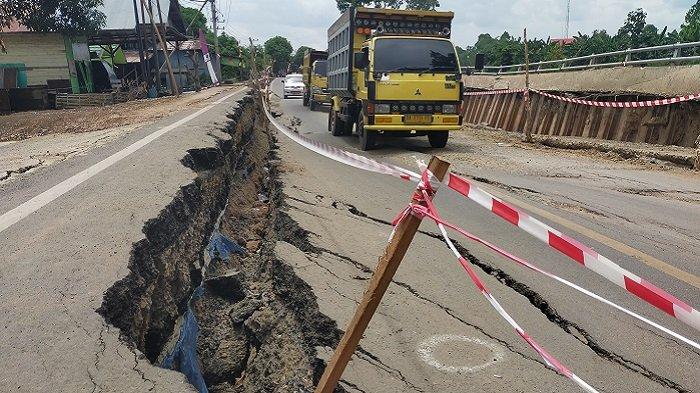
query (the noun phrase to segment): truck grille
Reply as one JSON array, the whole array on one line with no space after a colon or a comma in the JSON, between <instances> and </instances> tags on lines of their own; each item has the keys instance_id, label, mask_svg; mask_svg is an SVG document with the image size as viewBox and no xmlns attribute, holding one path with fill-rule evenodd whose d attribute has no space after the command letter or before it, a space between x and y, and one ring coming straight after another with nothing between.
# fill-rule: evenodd
<instances>
[{"instance_id":1,"label":"truck grille","mask_svg":"<svg viewBox=\"0 0 700 393\"><path fill-rule=\"evenodd\" d=\"M382 104L391 104L391 113L431 114L438 114L442 113L443 104L453 104L452 102L436 103L418 103L414 102L408 103L391 103L381 102Z\"/></svg>"}]
</instances>

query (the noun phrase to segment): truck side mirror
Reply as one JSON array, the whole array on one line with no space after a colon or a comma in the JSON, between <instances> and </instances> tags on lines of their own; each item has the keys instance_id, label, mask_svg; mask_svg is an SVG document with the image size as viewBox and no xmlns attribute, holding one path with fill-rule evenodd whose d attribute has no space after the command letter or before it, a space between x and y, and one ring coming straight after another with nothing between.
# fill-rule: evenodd
<instances>
[{"instance_id":1,"label":"truck side mirror","mask_svg":"<svg viewBox=\"0 0 700 393\"><path fill-rule=\"evenodd\" d=\"M485 55L481 53L475 55L475 64L474 69L478 71L482 71L484 69L486 60Z\"/></svg>"},{"instance_id":2,"label":"truck side mirror","mask_svg":"<svg viewBox=\"0 0 700 393\"><path fill-rule=\"evenodd\" d=\"M361 69L365 69L369 64L369 60L368 55L366 52L358 52L354 53L354 64L355 68Z\"/></svg>"}]
</instances>

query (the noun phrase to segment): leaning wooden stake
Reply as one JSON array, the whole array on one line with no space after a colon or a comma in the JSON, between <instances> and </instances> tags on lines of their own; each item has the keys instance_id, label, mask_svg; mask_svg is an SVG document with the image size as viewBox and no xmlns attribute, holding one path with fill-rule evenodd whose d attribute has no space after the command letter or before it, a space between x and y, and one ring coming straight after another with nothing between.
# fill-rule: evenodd
<instances>
[{"instance_id":1,"label":"leaning wooden stake","mask_svg":"<svg viewBox=\"0 0 700 393\"><path fill-rule=\"evenodd\" d=\"M694 169L697 171L700 171L700 135L699 135L695 142L696 146L696 156L694 165Z\"/></svg>"},{"instance_id":2,"label":"leaning wooden stake","mask_svg":"<svg viewBox=\"0 0 700 393\"><path fill-rule=\"evenodd\" d=\"M410 214L399 223L392 238L378 264L361 302L356 310L353 318L346 330L315 391L317 393L332 393L342 375L345 368L348 363L395 274L413 239L422 220ZM438 180L442 181L448 170L450 164L433 156L428 167Z\"/></svg>"},{"instance_id":3,"label":"leaning wooden stake","mask_svg":"<svg viewBox=\"0 0 700 393\"><path fill-rule=\"evenodd\" d=\"M526 89L524 94L525 106L525 117L526 115L524 130L524 141L531 143L532 141L531 126L532 128L531 111L530 89L529 72L529 55L527 34L527 30L525 27L524 31L525 73L525 87Z\"/></svg>"},{"instance_id":4,"label":"leaning wooden stake","mask_svg":"<svg viewBox=\"0 0 700 393\"><path fill-rule=\"evenodd\" d=\"M164 56L168 71L170 82L171 80L171 94L179 97L180 93L178 85L175 78L172 66L165 41L161 34L160 30L158 28L151 11L146 5L145 0L141 0L142 5L143 5L148 13L149 17L151 21L152 28L154 29L158 39L163 51ZM154 56L157 62L157 54L154 54ZM157 75L156 77L158 78L161 76Z\"/></svg>"}]
</instances>

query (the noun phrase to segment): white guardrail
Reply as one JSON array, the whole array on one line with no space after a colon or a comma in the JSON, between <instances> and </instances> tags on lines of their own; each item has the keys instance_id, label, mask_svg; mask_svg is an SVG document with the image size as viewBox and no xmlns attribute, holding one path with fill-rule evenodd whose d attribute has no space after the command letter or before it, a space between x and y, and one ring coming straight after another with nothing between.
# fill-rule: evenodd
<instances>
[{"instance_id":1,"label":"white guardrail","mask_svg":"<svg viewBox=\"0 0 700 393\"><path fill-rule=\"evenodd\" d=\"M700 61L700 55L683 55L682 50L690 48L700 48L700 41L696 42L682 43L617 51L564 59L530 63L530 73L539 73L591 69L609 67L650 65L660 63L667 63L676 64ZM525 73L525 64L513 64L515 65L485 66L483 71L474 71L473 74L490 75L498 75L521 74ZM633 54L652 53L658 56L647 59L633 59ZM603 62L606 58L624 55L624 60ZM656 54L660 51L671 52L670 56Z\"/></svg>"}]
</instances>

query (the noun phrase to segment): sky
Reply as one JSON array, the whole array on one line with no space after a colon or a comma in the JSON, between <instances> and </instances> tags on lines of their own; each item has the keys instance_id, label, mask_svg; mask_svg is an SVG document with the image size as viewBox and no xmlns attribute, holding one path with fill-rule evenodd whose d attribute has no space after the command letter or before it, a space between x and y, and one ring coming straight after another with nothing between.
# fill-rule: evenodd
<instances>
[{"instance_id":1,"label":"sky","mask_svg":"<svg viewBox=\"0 0 700 393\"><path fill-rule=\"evenodd\" d=\"M260 43L278 34L287 37L295 48L303 45L325 50L327 46L326 33L328 28L339 15L334 0L217 0L218 7L225 20L225 31L239 39L257 38ZM528 27L528 36L542 38L563 36L566 11L566 0L441 0L440 10L455 12L452 38L456 45L462 46L473 45L480 33L489 33L493 36L500 36L505 30L520 37L524 27ZM595 29L605 29L614 34L624 22L628 12L642 7L648 14L647 22L661 28L668 26L669 30L678 29L683 22L686 13L697 0L572 0L570 31L573 36L579 31L588 35ZM191 0L179 0L186 7L195 4Z\"/></svg>"}]
</instances>

